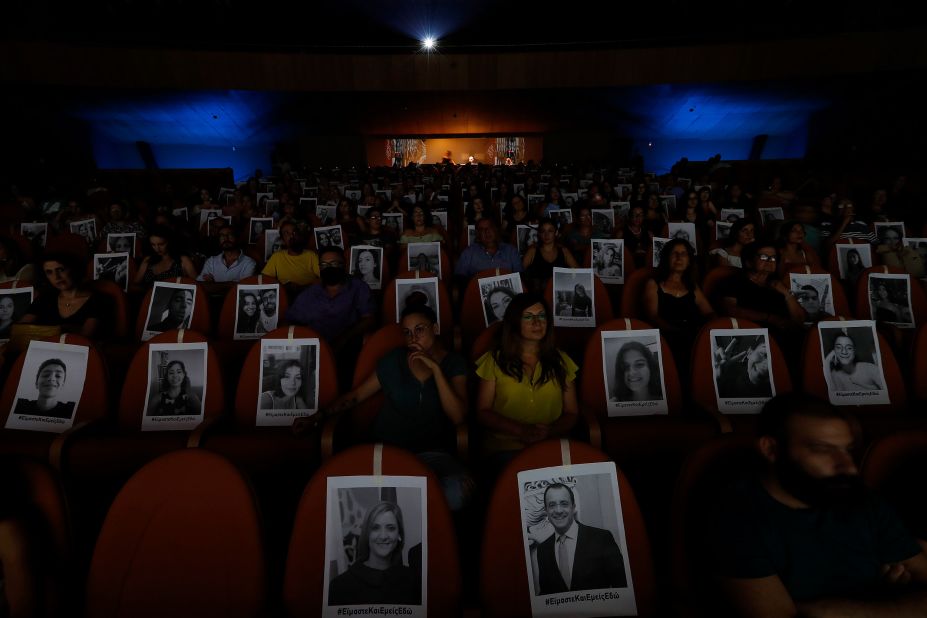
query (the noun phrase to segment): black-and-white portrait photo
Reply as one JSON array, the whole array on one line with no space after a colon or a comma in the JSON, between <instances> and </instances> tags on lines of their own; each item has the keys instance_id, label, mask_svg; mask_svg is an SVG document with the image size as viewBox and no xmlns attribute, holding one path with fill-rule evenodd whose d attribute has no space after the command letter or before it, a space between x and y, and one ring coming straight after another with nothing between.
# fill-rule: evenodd
<instances>
[{"instance_id":1,"label":"black-and-white portrait photo","mask_svg":"<svg viewBox=\"0 0 927 618\"><path fill-rule=\"evenodd\" d=\"M523 292L521 277L517 272L503 275L479 278L479 288L484 316L484 322L487 327L496 322L501 322L505 312L514 296Z\"/></svg>"},{"instance_id":2,"label":"black-and-white portrait photo","mask_svg":"<svg viewBox=\"0 0 927 618\"><path fill-rule=\"evenodd\" d=\"M745 217L745 210L743 209L722 208L719 215L718 220L720 222L724 222L728 224L732 224L736 221Z\"/></svg>"},{"instance_id":3,"label":"black-and-white portrait photo","mask_svg":"<svg viewBox=\"0 0 927 618\"><path fill-rule=\"evenodd\" d=\"M871 245L867 244L837 244L836 247L839 272L841 279L849 281L855 285L863 271L868 268L872 267L872 260Z\"/></svg>"},{"instance_id":4,"label":"black-and-white portrait photo","mask_svg":"<svg viewBox=\"0 0 927 618\"><path fill-rule=\"evenodd\" d=\"M601 332L603 371L609 416L640 415L668 412L665 391L659 330L648 330L606 331Z\"/></svg>"},{"instance_id":5,"label":"black-and-white portrait photo","mask_svg":"<svg viewBox=\"0 0 927 618\"><path fill-rule=\"evenodd\" d=\"M203 342L187 343L150 344L149 351L148 380L146 401L143 415L142 430L192 429L203 419L204 411L203 404L206 390L207 372L207 344Z\"/></svg>"},{"instance_id":6,"label":"black-and-white portrait photo","mask_svg":"<svg viewBox=\"0 0 927 618\"><path fill-rule=\"evenodd\" d=\"M108 280L112 281L121 287L124 291L128 291L128 274L130 257L128 253L108 253L106 254L94 254L93 259L93 272L94 280Z\"/></svg>"},{"instance_id":7,"label":"black-and-white portrait photo","mask_svg":"<svg viewBox=\"0 0 927 618\"><path fill-rule=\"evenodd\" d=\"M200 209L200 219L199 224L201 227L208 224L211 219L222 216L222 209Z\"/></svg>"},{"instance_id":8,"label":"black-and-white portrait photo","mask_svg":"<svg viewBox=\"0 0 927 618\"><path fill-rule=\"evenodd\" d=\"M526 199L527 199L529 211L535 212L537 205L542 204L545 196L542 194L528 194Z\"/></svg>"},{"instance_id":9,"label":"black-and-white portrait photo","mask_svg":"<svg viewBox=\"0 0 927 618\"><path fill-rule=\"evenodd\" d=\"M404 218L402 212L382 212L382 224L392 230L397 236L401 235L404 228Z\"/></svg>"},{"instance_id":10,"label":"black-and-white portrait photo","mask_svg":"<svg viewBox=\"0 0 927 618\"><path fill-rule=\"evenodd\" d=\"M250 218L248 244L257 244L264 235L265 231L273 228L273 218Z\"/></svg>"},{"instance_id":11,"label":"black-and-white portrait photo","mask_svg":"<svg viewBox=\"0 0 927 618\"><path fill-rule=\"evenodd\" d=\"M172 209L172 216L176 218L184 221L188 221L189 217L189 213L188 208L184 207Z\"/></svg>"},{"instance_id":12,"label":"black-and-white portrait photo","mask_svg":"<svg viewBox=\"0 0 927 618\"><path fill-rule=\"evenodd\" d=\"M359 245L351 247L350 273L365 282L371 290L380 290L382 286L383 270L382 268L384 251L383 247L368 245Z\"/></svg>"},{"instance_id":13,"label":"black-and-white portrait photo","mask_svg":"<svg viewBox=\"0 0 927 618\"><path fill-rule=\"evenodd\" d=\"M815 323L827 317L836 315L831 287L832 283L830 274L789 273L790 291L806 314L806 323Z\"/></svg>"},{"instance_id":14,"label":"black-and-white portrait photo","mask_svg":"<svg viewBox=\"0 0 927 618\"><path fill-rule=\"evenodd\" d=\"M698 242L695 224L690 222L670 222L667 224L669 237L672 239L681 239L686 241L693 249L696 255L698 254Z\"/></svg>"},{"instance_id":15,"label":"black-and-white portrait photo","mask_svg":"<svg viewBox=\"0 0 927 618\"><path fill-rule=\"evenodd\" d=\"M255 196L255 203L256 207L255 210L260 213L269 214L273 213L273 208L269 209L268 204L269 201L273 201L273 192L258 192Z\"/></svg>"},{"instance_id":16,"label":"black-and-white portrait photo","mask_svg":"<svg viewBox=\"0 0 927 618\"><path fill-rule=\"evenodd\" d=\"M431 213L432 219L432 223L431 221L433 227L440 227L446 230L448 227L448 212L441 210L432 210Z\"/></svg>"},{"instance_id":17,"label":"black-and-white portrait photo","mask_svg":"<svg viewBox=\"0 0 927 618\"><path fill-rule=\"evenodd\" d=\"M885 322L903 328L915 328L910 290L911 282L910 274L902 274L871 273L868 280L870 309L872 318L878 322Z\"/></svg>"},{"instance_id":18,"label":"black-and-white portrait photo","mask_svg":"<svg viewBox=\"0 0 927 618\"><path fill-rule=\"evenodd\" d=\"M564 203L567 208L573 208L579 199L579 194L574 192L572 193L563 193L562 195Z\"/></svg>"},{"instance_id":19,"label":"black-and-white portrait photo","mask_svg":"<svg viewBox=\"0 0 927 618\"><path fill-rule=\"evenodd\" d=\"M919 254L922 263L927 264L927 238L921 238L905 237L905 245L914 250Z\"/></svg>"},{"instance_id":20,"label":"black-and-white portrait photo","mask_svg":"<svg viewBox=\"0 0 927 618\"><path fill-rule=\"evenodd\" d=\"M616 470L613 462L555 467L518 472L518 479L525 557L529 580L533 616L637 615ZM585 598L575 592L596 590L616 592L603 598ZM559 594L559 603L552 603L546 597Z\"/></svg>"},{"instance_id":21,"label":"black-and-white portrait photo","mask_svg":"<svg viewBox=\"0 0 927 618\"><path fill-rule=\"evenodd\" d=\"M236 317L234 333L234 340L258 339L264 334L273 330L277 327L278 315L279 284L239 284L236 288Z\"/></svg>"},{"instance_id":22,"label":"black-and-white portrait photo","mask_svg":"<svg viewBox=\"0 0 927 618\"><path fill-rule=\"evenodd\" d=\"M213 237L218 236L220 229L226 225L230 226L232 223L232 216L225 216L221 215L210 216L207 222L207 235Z\"/></svg>"},{"instance_id":23,"label":"black-and-white portrait photo","mask_svg":"<svg viewBox=\"0 0 927 618\"><path fill-rule=\"evenodd\" d=\"M308 416L318 412L319 371L319 339L274 340L264 339L261 342L261 365L256 424L260 426L291 426L294 418Z\"/></svg>"},{"instance_id":24,"label":"black-and-white portrait photo","mask_svg":"<svg viewBox=\"0 0 927 618\"><path fill-rule=\"evenodd\" d=\"M630 203L631 194L634 187L631 184L623 183L615 185L614 190L616 195L620 201Z\"/></svg>"},{"instance_id":25,"label":"black-and-white portrait photo","mask_svg":"<svg viewBox=\"0 0 927 618\"><path fill-rule=\"evenodd\" d=\"M25 287L0 289L0 345L9 341L13 324L17 323L26 314L34 299L34 287L28 286Z\"/></svg>"},{"instance_id":26,"label":"black-and-white portrait photo","mask_svg":"<svg viewBox=\"0 0 927 618\"><path fill-rule=\"evenodd\" d=\"M88 245L91 245L95 243L97 238L96 223L95 219L92 218L88 219L69 222L69 228L71 233L76 234L84 238Z\"/></svg>"},{"instance_id":27,"label":"black-and-white portrait photo","mask_svg":"<svg viewBox=\"0 0 927 618\"><path fill-rule=\"evenodd\" d=\"M351 200L356 201L361 198L361 193L360 189L345 189L344 193L344 197Z\"/></svg>"},{"instance_id":28,"label":"black-and-white portrait photo","mask_svg":"<svg viewBox=\"0 0 927 618\"><path fill-rule=\"evenodd\" d=\"M892 249L902 246L905 240L905 228L903 222L875 222L874 225L876 234L878 239L878 243Z\"/></svg>"},{"instance_id":29,"label":"black-and-white portrait photo","mask_svg":"<svg viewBox=\"0 0 927 618\"><path fill-rule=\"evenodd\" d=\"M408 255L407 260L407 267L409 271L412 271L436 273L440 279L441 265L441 251L439 242L428 242L426 243L409 243L407 246Z\"/></svg>"},{"instance_id":30,"label":"black-and-white portrait photo","mask_svg":"<svg viewBox=\"0 0 927 618\"><path fill-rule=\"evenodd\" d=\"M818 323L822 355L822 369L828 388L830 402L838 405L865 405L890 403L880 358L879 344L874 321L831 321Z\"/></svg>"},{"instance_id":31,"label":"black-and-white portrait photo","mask_svg":"<svg viewBox=\"0 0 927 618\"><path fill-rule=\"evenodd\" d=\"M784 209L780 207L773 207L769 208L758 208L762 226L767 226L774 221L785 221Z\"/></svg>"},{"instance_id":32,"label":"black-and-white portrait photo","mask_svg":"<svg viewBox=\"0 0 927 618\"><path fill-rule=\"evenodd\" d=\"M135 258L136 233L111 233L107 235L107 244L110 253L128 253L130 257Z\"/></svg>"},{"instance_id":33,"label":"black-and-white portrait photo","mask_svg":"<svg viewBox=\"0 0 927 618\"><path fill-rule=\"evenodd\" d=\"M538 227L534 226L520 224L516 226L516 236L519 254L523 255L531 247L536 245L538 241Z\"/></svg>"},{"instance_id":34,"label":"black-and-white portrait photo","mask_svg":"<svg viewBox=\"0 0 927 618\"><path fill-rule=\"evenodd\" d=\"M658 267L660 263L660 259L663 247L670 240L669 238L653 237L652 240L652 265L654 268Z\"/></svg>"},{"instance_id":35,"label":"black-and-white portrait photo","mask_svg":"<svg viewBox=\"0 0 927 618\"><path fill-rule=\"evenodd\" d=\"M47 223L43 222L32 222L28 223L20 223L20 231L23 236L32 243L44 247L46 246L47 232Z\"/></svg>"},{"instance_id":36,"label":"black-and-white portrait photo","mask_svg":"<svg viewBox=\"0 0 927 618\"><path fill-rule=\"evenodd\" d=\"M610 208L606 209L591 209L592 218L592 222L594 234L609 237L613 234L615 226L615 212Z\"/></svg>"},{"instance_id":37,"label":"black-and-white portrait photo","mask_svg":"<svg viewBox=\"0 0 927 618\"><path fill-rule=\"evenodd\" d=\"M592 264L596 275L606 284L624 284L624 250L623 239L592 239Z\"/></svg>"},{"instance_id":38,"label":"black-and-white portrait photo","mask_svg":"<svg viewBox=\"0 0 927 618\"><path fill-rule=\"evenodd\" d=\"M627 220L629 216L631 205L629 201L610 202L610 204L619 219Z\"/></svg>"},{"instance_id":39,"label":"black-and-white portrait photo","mask_svg":"<svg viewBox=\"0 0 927 618\"><path fill-rule=\"evenodd\" d=\"M672 194L659 195L659 200L661 211L668 218L673 216L676 211L676 196Z\"/></svg>"},{"instance_id":40,"label":"black-and-white portrait photo","mask_svg":"<svg viewBox=\"0 0 927 618\"><path fill-rule=\"evenodd\" d=\"M427 277L418 279L395 279L396 293L396 320L398 324L403 310L408 306L425 304L433 310L438 317L440 326L440 314L438 287L438 277Z\"/></svg>"},{"instance_id":41,"label":"black-and-white portrait photo","mask_svg":"<svg viewBox=\"0 0 927 618\"><path fill-rule=\"evenodd\" d=\"M715 224L715 240L724 240L729 238L731 228L734 224L721 221L717 221Z\"/></svg>"},{"instance_id":42,"label":"black-and-white portrait photo","mask_svg":"<svg viewBox=\"0 0 927 618\"><path fill-rule=\"evenodd\" d=\"M550 209L547 214L556 226L558 230L562 230L567 225L573 223L573 212L569 209Z\"/></svg>"},{"instance_id":43,"label":"black-and-white portrait photo","mask_svg":"<svg viewBox=\"0 0 927 618\"><path fill-rule=\"evenodd\" d=\"M283 240L280 236L279 229L265 229L264 234L264 262L268 261L270 257L274 253L283 249Z\"/></svg>"},{"instance_id":44,"label":"black-and-white portrait photo","mask_svg":"<svg viewBox=\"0 0 927 618\"><path fill-rule=\"evenodd\" d=\"M594 285L594 276L593 269L577 269L553 268L554 326L573 327L594 327L596 323L595 318Z\"/></svg>"},{"instance_id":45,"label":"black-and-white portrait photo","mask_svg":"<svg viewBox=\"0 0 927 618\"><path fill-rule=\"evenodd\" d=\"M147 314L142 340L145 341L162 332L190 327L196 296L196 286L191 284L181 284L156 281L153 288Z\"/></svg>"},{"instance_id":46,"label":"black-and-white portrait photo","mask_svg":"<svg viewBox=\"0 0 927 618\"><path fill-rule=\"evenodd\" d=\"M19 380L12 410L6 422L6 428L60 433L71 427L82 394L87 369L88 347L34 340L29 343Z\"/></svg>"},{"instance_id":47,"label":"black-and-white portrait photo","mask_svg":"<svg viewBox=\"0 0 927 618\"><path fill-rule=\"evenodd\" d=\"M270 199L265 202L265 207L264 212L265 216L272 216L280 211L280 204L279 200L274 199Z\"/></svg>"},{"instance_id":48,"label":"black-and-white portrait photo","mask_svg":"<svg viewBox=\"0 0 927 618\"><path fill-rule=\"evenodd\" d=\"M335 222L337 214L337 205L333 204L316 205L316 215L320 223L320 227L326 227Z\"/></svg>"},{"instance_id":49,"label":"black-and-white portrait photo","mask_svg":"<svg viewBox=\"0 0 927 618\"><path fill-rule=\"evenodd\" d=\"M767 329L713 329L710 333L713 374L719 411L726 413L758 413L766 401L776 394L770 355L769 337Z\"/></svg>"},{"instance_id":50,"label":"black-and-white portrait photo","mask_svg":"<svg viewBox=\"0 0 927 618\"><path fill-rule=\"evenodd\" d=\"M318 227L313 230L316 242L316 246L319 250L324 247L336 247L344 249L344 243L341 225L332 225L334 226Z\"/></svg>"},{"instance_id":51,"label":"black-and-white portrait photo","mask_svg":"<svg viewBox=\"0 0 927 618\"><path fill-rule=\"evenodd\" d=\"M427 528L427 486L425 477L390 477L343 476L329 477L326 508L326 532L323 616L340 616L344 606L396 607L400 615L423 617L427 614L428 541Z\"/></svg>"}]
</instances>

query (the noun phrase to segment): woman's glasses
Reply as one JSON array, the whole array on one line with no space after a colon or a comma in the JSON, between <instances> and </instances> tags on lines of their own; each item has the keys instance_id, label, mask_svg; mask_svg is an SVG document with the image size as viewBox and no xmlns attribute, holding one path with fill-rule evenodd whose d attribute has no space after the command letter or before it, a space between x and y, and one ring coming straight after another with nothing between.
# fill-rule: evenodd
<instances>
[{"instance_id":1,"label":"woman's glasses","mask_svg":"<svg viewBox=\"0 0 927 618\"><path fill-rule=\"evenodd\" d=\"M546 322L548 318L546 312L542 312L537 314L526 313L522 314L522 319L525 323L540 322Z\"/></svg>"},{"instance_id":2,"label":"woman's glasses","mask_svg":"<svg viewBox=\"0 0 927 618\"><path fill-rule=\"evenodd\" d=\"M408 340L414 337L416 338L420 337L426 333L429 327L423 324L418 324L412 330L408 329L403 329L402 332L404 338Z\"/></svg>"}]
</instances>

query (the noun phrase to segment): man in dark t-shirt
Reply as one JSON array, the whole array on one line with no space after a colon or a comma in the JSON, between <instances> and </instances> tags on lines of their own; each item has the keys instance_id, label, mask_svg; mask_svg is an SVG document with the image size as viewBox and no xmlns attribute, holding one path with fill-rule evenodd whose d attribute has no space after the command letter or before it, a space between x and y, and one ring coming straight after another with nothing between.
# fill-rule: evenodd
<instances>
[{"instance_id":1,"label":"man in dark t-shirt","mask_svg":"<svg viewBox=\"0 0 927 618\"><path fill-rule=\"evenodd\" d=\"M757 446L766 466L760 477L736 484L719 504L714 532L703 548L730 614L748 616L836 616L927 615L927 557L888 506L861 485L854 457L857 439L854 420L829 404L797 393L771 399L761 413Z\"/></svg>"}]
</instances>

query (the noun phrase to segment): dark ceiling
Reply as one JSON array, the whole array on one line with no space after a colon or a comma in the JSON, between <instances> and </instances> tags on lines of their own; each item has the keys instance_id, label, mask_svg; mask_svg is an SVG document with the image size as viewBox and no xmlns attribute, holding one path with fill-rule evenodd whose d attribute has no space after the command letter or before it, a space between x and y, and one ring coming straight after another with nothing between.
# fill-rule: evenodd
<instances>
[{"instance_id":1,"label":"dark ceiling","mask_svg":"<svg viewBox=\"0 0 927 618\"><path fill-rule=\"evenodd\" d=\"M44 40L82 44L171 48L330 51L334 53L389 53L417 47L417 39L429 34L438 38L443 53L497 51L510 47L538 49L650 47L787 39L846 33L901 30L927 24L922 11L913 13L910 0L849 1L761 0L749 3L731 0L708 2L673 0L629 2L595 2L588 0L570 0L560 5L521 0L500 3L487 0L310 0L299 3L276 0L95 0L59 3L48 0L7 0L0 32L5 39L36 41Z\"/></svg>"}]
</instances>

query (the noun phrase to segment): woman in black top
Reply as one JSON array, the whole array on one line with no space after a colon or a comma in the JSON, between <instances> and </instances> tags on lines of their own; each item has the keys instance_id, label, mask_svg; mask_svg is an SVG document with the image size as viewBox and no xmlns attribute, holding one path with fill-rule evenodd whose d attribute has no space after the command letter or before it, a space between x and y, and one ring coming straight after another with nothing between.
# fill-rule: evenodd
<instances>
[{"instance_id":1,"label":"woman in black top","mask_svg":"<svg viewBox=\"0 0 927 618\"><path fill-rule=\"evenodd\" d=\"M558 234L556 226L550 218L544 218L539 222L538 243L534 246L529 248L523 257L524 273L530 290L542 293L548 281L552 276L554 267L567 268L578 268L577 262L568 249L559 245L557 241Z\"/></svg>"},{"instance_id":2,"label":"woman in black top","mask_svg":"<svg viewBox=\"0 0 927 618\"><path fill-rule=\"evenodd\" d=\"M66 253L47 253L40 263L44 275L38 295L20 322L24 324L51 325L60 326L63 333L76 333L88 338L101 338L105 333L105 326L111 322L113 309L109 297L94 290L84 284L83 278L86 268L76 256Z\"/></svg>"},{"instance_id":3,"label":"woman in black top","mask_svg":"<svg viewBox=\"0 0 927 618\"><path fill-rule=\"evenodd\" d=\"M755 242L745 246L742 251L742 259L744 270L728 281L721 291L723 313L730 317L750 320L764 326L784 331L800 328L803 324L806 314L785 284L776 277L778 257L776 247L770 244Z\"/></svg>"}]
</instances>

